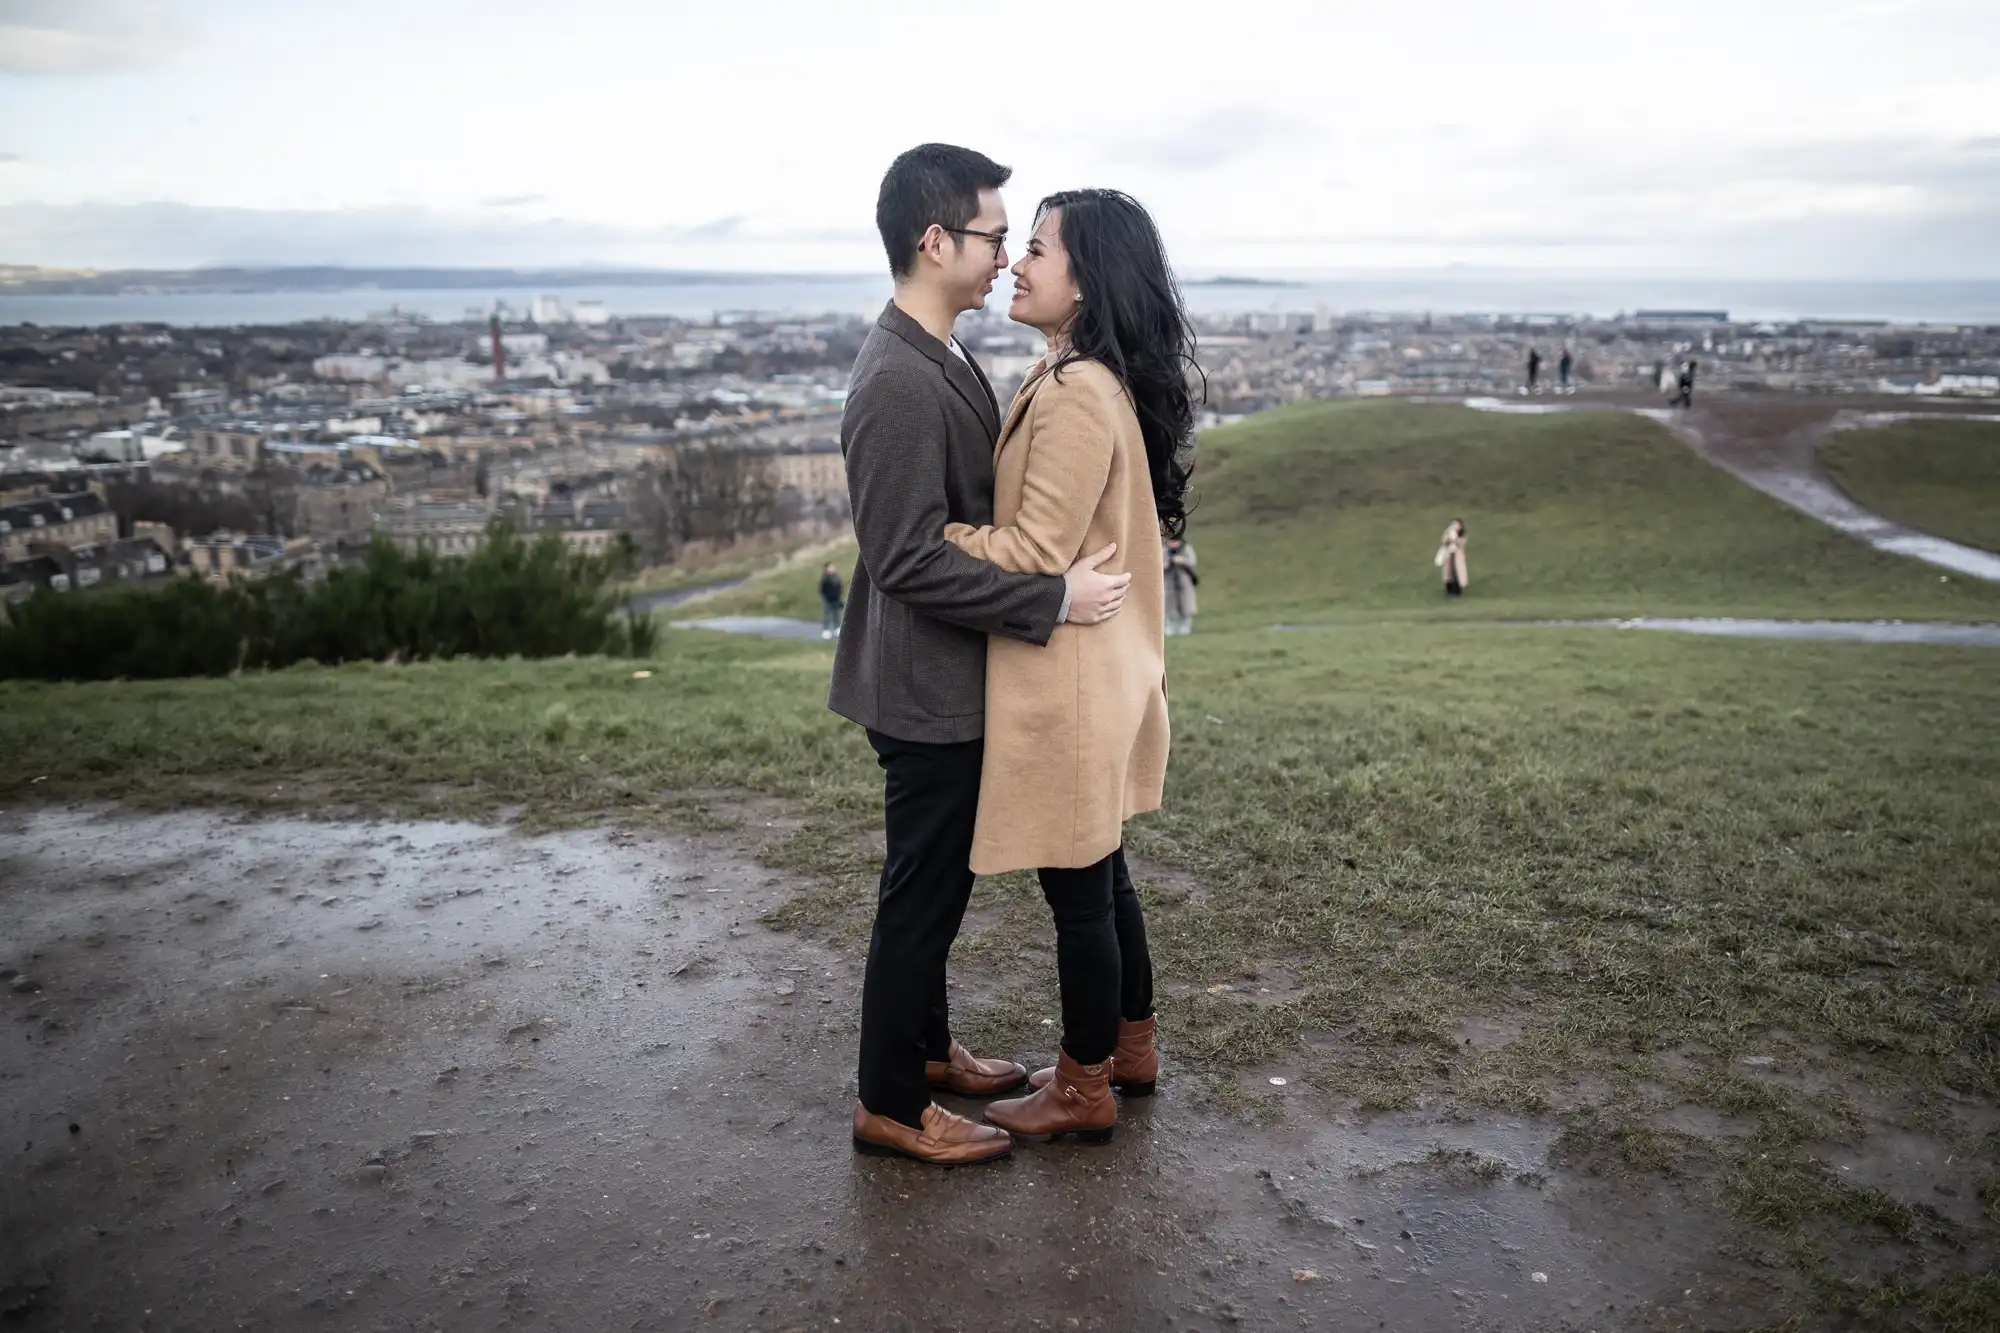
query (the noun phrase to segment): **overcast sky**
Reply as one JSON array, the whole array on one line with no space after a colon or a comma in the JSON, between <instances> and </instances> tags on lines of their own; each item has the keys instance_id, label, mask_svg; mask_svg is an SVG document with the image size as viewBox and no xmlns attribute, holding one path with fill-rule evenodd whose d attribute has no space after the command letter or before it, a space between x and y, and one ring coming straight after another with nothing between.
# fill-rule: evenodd
<instances>
[{"instance_id":1,"label":"overcast sky","mask_svg":"<svg viewBox=\"0 0 2000 1333\"><path fill-rule=\"evenodd\" d=\"M988 5L957 0L318 0L0 0L0 262L111 267L213 263L630 264L739 269L866 271L881 265L871 212L880 172L898 150L928 138L966 143L1013 165L1016 234L1044 191L1083 184L1124 187L1152 207L1184 272L1338 272L1442 266L1823 278L2000 278L2000 0L1678 0L1674 3L1226 0Z\"/></svg>"}]
</instances>

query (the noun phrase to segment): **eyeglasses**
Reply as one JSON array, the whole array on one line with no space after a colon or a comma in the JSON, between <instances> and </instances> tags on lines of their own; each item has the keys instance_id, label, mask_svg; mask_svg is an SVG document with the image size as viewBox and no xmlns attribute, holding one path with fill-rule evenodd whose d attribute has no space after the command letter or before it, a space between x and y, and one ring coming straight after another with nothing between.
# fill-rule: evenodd
<instances>
[{"instance_id":1,"label":"eyeglasses","mask_svg":"<svg viewBox=\"0 0 2000 1333\"><path fill-rule=\"evenodd\" d=\"M964 236L976 237L990 241L993 246L993 253L997 257L1004 248L1008 238L1006 232L989 232L965 228L943 227L940 223L940 229L948 233Z\"/></svg>"}]
</instances>

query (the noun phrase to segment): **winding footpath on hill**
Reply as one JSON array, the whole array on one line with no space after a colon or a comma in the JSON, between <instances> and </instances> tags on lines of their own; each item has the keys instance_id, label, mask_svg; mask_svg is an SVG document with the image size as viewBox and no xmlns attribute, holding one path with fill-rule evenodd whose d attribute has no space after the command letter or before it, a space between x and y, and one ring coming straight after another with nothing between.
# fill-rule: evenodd
<instances>
[{"instance_id":1,"label":"winding footpath on hill","mask_svg":"<svg viewBox=\"0 0 2000 1333\"><path fill-rule=\"evenodd\" d=\"M1621 407L1660 424L1704 460L1795 509L1886 552L1912 557L1968 577L2000 583L2000 555L1911 529L1859 505L1828 478L1818 466L1817 449L1829 436L1844 430L1876 427L1908 419L2000 420L1993 414L1858 412L1786 403L1720 412L1706 407L1683 411L1653 407ZM1512 403L1496 398L1470 398L1463 404L1476 410L1522 413L1607 410L1592 404Z\"/></svg>"}]
</instances>

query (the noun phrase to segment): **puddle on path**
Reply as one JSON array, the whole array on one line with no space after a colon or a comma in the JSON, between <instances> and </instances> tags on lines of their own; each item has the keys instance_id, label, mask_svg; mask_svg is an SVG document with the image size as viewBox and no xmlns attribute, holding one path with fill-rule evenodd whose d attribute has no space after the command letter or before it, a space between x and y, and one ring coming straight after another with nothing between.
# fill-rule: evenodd
<instances>
[{"instance_id":1,"label":"puddle on path","mask_svg":"<svg viewBox=\"0 0 2000 1333\"><path fill-rule=\"evenodd\" d=\"M1642 617L1628 619L1470 622L1505 628L1611 629L1661 631L1719 636L1891 644L1925 644L1973 647L2000 647L2000 625L1947 622L1861 621L1797 621L1745 618L1668 618ZM1281 632L1349 629L1347 625L1299 623L1271 625L1270 630Z\"/></svg>"},{"instance_id":2,"label":"puddle on path","mask_svg":"<svg viewBox=\"0 0 2000 1333\"><path fill-rule=\"evenodd\" d=\"M1871 621L1794 621L1766 619L1708 618L1640 618L1633 619L1529 622L1540 627L1630 629L1735 637L1795 639L1884 644L1927 644L1976 647L2000 647L2000 625L1939 622Z\"/></svg>"},{"instance_id":3,"label":"puddle on path","mask_svg":"<svg viewBox=\"0 0 2000 1333\"><path fill-rule=\"evenodd\" d=\"M1313 1106L1308 1059L1285 1091L1286 1121L1258 1128L1207 1111L1197 1079L1175 1079L1170 1033L1161 1096L1128 1106L1112 1145L1026 1147L998 1166L955 1172L855 1156L848 1141L860 958L758 924L799 887L754 862L755 833L673 837L596 830L532 837L466 823L337 823L46 808L0 812L0 964L27 984L0 993L16 1035L0 1048L0 1121L16 1165L0 1177L0 1233L10 1238L0 1290L36 1293L21 1328L518 1328L1009 1329L1547 1328L1624 1326L1647 1317L1733 1325L1783 1299L1782 1273L1744 1274L1729 1252L1730 1225L1666 1192L1568 1175L1547 1163L1554 1123L1501 1117L1464 1122L1415 1113L1347 1118ZM1502 1164L1474 1179L1450 1164L1474 1158Z\"/></svg>"},{"instance_id":4,"label":"puddle on path","mask_svg":"<svg viewBox=\"0 0 2000 1333\"><path fill-rule=\"evenodd\" d=\"M822 632L820 624L795 619L775 617L731 616L670 622L674 629L697 629L781 639L820 640Z\"/></svg>"},{"instance_id":5,"label":"puddle on path","mask_svg":"<svg viewBox=\"0 0 2000 1333\"><path fill-rule=\"evenodd\" d=\"M748 582L748 576L679 588L644 592L633 595L627 603L629 611L636 615L645 615L667 607L676 606L704 597L737 588Z\"/></svg>"}]
</instances>

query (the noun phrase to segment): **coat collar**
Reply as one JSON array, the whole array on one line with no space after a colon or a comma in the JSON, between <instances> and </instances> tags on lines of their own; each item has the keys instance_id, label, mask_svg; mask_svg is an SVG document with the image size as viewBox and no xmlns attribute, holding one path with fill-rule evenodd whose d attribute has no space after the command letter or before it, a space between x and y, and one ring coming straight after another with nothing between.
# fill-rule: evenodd
<instances>
[{"instance_id":1,"label":"coat collar","mask_svg":"<svg viewBox=\"0 0 2000 1333\"><path fill-rule=\"evenodd\" d=\"M988 430L998 436L999 414L993 391L982 370L973 362L970 352L962 359L892 301L886 305L877 325L898 337L940 366L946 380L980 415Z\"/></svg>"},{"instance_id":2,"label":"coat collar","mask_svg":"<svg viewBox=\"0 0 2000 1333\"><path fill-rule=\"evenodd\" d=\"M1026 372L1021 385L1012 401L996 442L995 453L996 460L1005 449L1014 435L1035 395L1049 376L1045 373L1046 358L1037 360Z\"/></svg>"}]
</instances>

